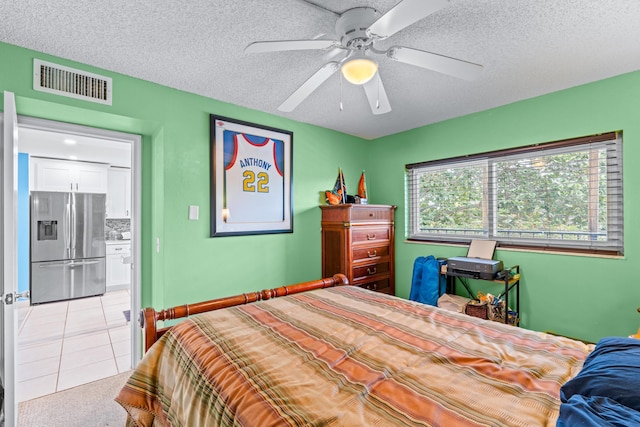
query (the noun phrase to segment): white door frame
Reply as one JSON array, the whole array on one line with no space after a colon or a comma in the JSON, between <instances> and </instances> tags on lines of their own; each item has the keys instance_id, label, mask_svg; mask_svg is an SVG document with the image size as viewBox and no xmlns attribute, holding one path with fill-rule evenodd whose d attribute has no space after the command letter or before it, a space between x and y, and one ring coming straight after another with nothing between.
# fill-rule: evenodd
<instances>
[{"instance_id":1,"label":"white door frame","mask_svg":"<svg viewBox=\"0 0 640 427\"><path fill-rule=\"evenodd\" d=\"M4 91L4 110L2 118L3 134L1 152L2 176L0 185L2 192L2 224L0 232L2 239L2 243L0 269L2 277L2 282L0 286L2 322L2 336L0 354L0 372L3 376L4 398L3 406L4 412L3 416L4 420L0 419L0 426L13 427L17 425L17 401L15 391L15 359L16 351L15 340L17 333L17 313L14 302L16 298L17 287L17 143L18 132L15 99L13 92Z\"/></svg>"},{"instance_id":2,"label":"white door frame","mask_svg":"<svg viewBox=\"0 0 640 427\"><path fill-rule=\"evenodd\" d=\"M131 154L132 189L131 236L131 302L130 324L131 330L131 366L134 367L141 358L142 332L138 325L136 315L141 309L141 169L142 160L141 155L141 136L139 135L67 123L25 116L18 116L18 127L35 129L45 131L56 132L130 143L132 147Z\"/></svg>"}]
</instances>

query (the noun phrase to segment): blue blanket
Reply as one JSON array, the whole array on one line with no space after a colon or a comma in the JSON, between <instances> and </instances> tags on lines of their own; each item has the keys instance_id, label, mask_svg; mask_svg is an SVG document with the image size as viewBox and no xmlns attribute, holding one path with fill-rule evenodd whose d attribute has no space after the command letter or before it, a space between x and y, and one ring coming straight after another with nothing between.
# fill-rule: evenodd
<instances>
[{"instance_id":1,"label":"blue blanket","mask_svg":"<svg viewBox=\"0 0 640 427\"><path fill-rule=\"evenodd\" d=\"M585 361L583 368L577 376L563 385L560 391L561 405L557 426L640 426L640 340L631 338L607 337L599 341L594 350Z\"/></svg>"}]
</instances>

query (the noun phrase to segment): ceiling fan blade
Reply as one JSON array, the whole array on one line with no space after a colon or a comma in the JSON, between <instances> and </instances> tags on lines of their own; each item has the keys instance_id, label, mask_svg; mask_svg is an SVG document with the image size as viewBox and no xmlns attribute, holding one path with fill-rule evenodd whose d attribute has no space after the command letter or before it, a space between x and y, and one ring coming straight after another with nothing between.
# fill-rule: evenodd
<instances>
[{"instance_id":1,"label":"ceiling fan blade","mask_svg":"<svg viewBox=\"0 0 640 427\"><path fill-rule=\"evenodd\" d=\"M398 46L393 46L386 53L389 58L401 62L428 69L463 79L468 80L472 80L478 77L484 68L482 65L429 52L411 48Z\"/></svg>"},{"instance_id":2,"label":"ceiling fan blade","mask_svg":"<svg viewBox=\"0 0 640 427\"><path fill-rule=\"evenodd\" d=\"M337 62L329 62L317 71L306 81L290 96L278 107L278 110L285 112L291 112L316 89L339 69L340 64Z\"/></svg>"},{"instance_id":3,"label":"ceiling fan blade","mask_svg":"<svg viewBox=\"0 0 640 427\"><path fill-rule=\"evenodd\" d=\"M330 49L324 54L323 59L326 60L331 60L337 57L342 54L343 56L351 52L343 48L335 47Z\"/></svg>"},{"instance_id":4,"label":"ceiling fan blade","mask_svg":"<svg viewBox=\"0 0 640 427\"><path fill-rule=\"evenodd\" d=\"M449 4L449 0L402 0L370 26L367 30L367 34L371 37L386 38L408 26L445 7Z\"/></svg>"},{"instance_id":5,"label":"ceiling fan blade","mask_svg":"<svg viewBox=\"0 0 640 427\"><path fill-rule=\"evenodd\" d=\"M278 41L260 41L249 44L244 51L247 53L258 53L284 51L299 50L324 49L339 46L339 42L335 40L282 40Z\"/></svg>"},{"instance_id":6,"label":"ceiling fan blade","mask_svg":"<svg viewBox=\"0 0 640 427\"><path fill-rule=\"evenodd\" d=\"M391 111L391 107L385 90L380 77L379 72L376 77L370 80L366 83L363 86L373 114L378 115L387 113Z\"/></svg>"}]
</instances>

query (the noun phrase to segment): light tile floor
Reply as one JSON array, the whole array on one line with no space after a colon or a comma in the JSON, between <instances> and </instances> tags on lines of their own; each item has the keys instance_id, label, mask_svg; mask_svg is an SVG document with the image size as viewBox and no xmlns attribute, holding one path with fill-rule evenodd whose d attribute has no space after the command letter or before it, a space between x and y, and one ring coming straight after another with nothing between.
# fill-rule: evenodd
<instances>
[{"instance_id":1,"label":"light tile floor","mask_svg":"<svg viewBox=\"0 0 640 427\"><path fill-rule=\"evenodd\" d=\"M17 341L16 374L17 381L16 392L19 401L24 401L118 374L131 369L131 341L130 324L127 320L124 312L130 309L130 295L128 290L120 290L106 293L102 296L31 306L26 303L18 303L19 324Z\"/></svg>"}]
</instances>

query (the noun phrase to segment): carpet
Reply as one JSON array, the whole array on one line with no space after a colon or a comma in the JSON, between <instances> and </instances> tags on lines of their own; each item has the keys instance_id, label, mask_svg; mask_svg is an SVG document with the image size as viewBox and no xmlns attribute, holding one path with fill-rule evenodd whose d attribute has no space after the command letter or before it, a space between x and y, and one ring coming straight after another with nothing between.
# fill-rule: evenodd
<instances>
[{"instance_id":1,"label":"carpet","mask_svg":"<svg viewBox=\"0 0 640 427\"><path fill-rule=\"evenodd\" d=\"M51 427L124 426L126 419L126 411L113 400L131 374L131 370L111 377L31 400L19 403L18 416L18 427Z\"/></svg>"}]
</instances>

